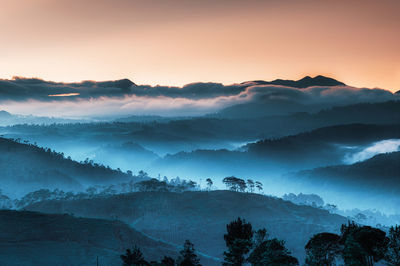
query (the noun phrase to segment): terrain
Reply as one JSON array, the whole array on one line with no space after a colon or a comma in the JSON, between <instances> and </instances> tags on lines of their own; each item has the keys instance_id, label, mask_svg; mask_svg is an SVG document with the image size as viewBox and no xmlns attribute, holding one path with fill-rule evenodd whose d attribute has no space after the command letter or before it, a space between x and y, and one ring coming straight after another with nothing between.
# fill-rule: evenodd
<instances>
[{"instance_id":1,"label":"terrain","mask_svg":"<svg viewBox=\"0 0 400 266\"><path fill-rule=\"evenodd\" d=\"M307 206L300 206L281 199L257 194L226 191L203 191L178 193L168 192L141 192L80 200L65 200L43 201L24 207L28 210L50 213L72 213L77 216L107 219L117 218L149 236L166 241L170 243L179 244L188 239L193 242L198 251L216 257L222 258L222 253L226 249L223 236L226 231L226 224L238 217L243 217L252 224L255 229L266 228L271 236L286 240L290 250L300 259L304 257L304 247L307 241L313 234L324 231L331 232L338 232L341 224L346 223L347 219L324 210Z\"/></svg>"},{"instance_id":2,"label":"terrain","mask_svg":"<svg viewBox=\"0 0 400 266\"><path fill-rule=\"evenodd\" d=\"M132 174L125 173L88 161L80 163L64 157L64 154L55 152L49 149L44 149L31 144L21 143L0 137L0 162L2 191L11 196L21 196L29 192L43 188L53 189L60 188L67 190L83 190L88 186L95 184L97 185L115 183L123 181L127 182L133 179Z\"/></svg>"},{"instance_id":3,"label":"terrain","mask_svg":"<svg viewBox=\"0 0 400 266\"><path fill-rule=\"evenodd\" d=\"M153 260L159 260L164 254L175 257L177 253L176 247L150 239L122 222L114 220L95 219L74 217L68 214L47 214L25 211L14 211L0 210L0 261L2 265L79 265L96 265L97 260L100 265L120 265L120 255L128 248L132 249L134 244L142 247L143 252L146 257Z\"/></svg>"}]
</instances>

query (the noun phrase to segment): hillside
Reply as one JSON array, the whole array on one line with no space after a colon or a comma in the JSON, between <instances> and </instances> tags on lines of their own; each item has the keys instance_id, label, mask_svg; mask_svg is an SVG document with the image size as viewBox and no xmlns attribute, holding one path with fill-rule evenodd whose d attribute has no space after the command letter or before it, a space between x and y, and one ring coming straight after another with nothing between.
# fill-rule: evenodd
<instances>
[{"instance_id":1,"label":"hillside","mask_svg":"<svg viewBox=\"0 0 400 266\"><path fill-rule=\"evenodd\" d=\"M8 139L0 138L0 168L2 171L0 178L2 185L2 191L6 194L14 196L22 195L28 192L43 188L55 189L56 188L62 188L66 190L75 190L84 189L87 185L96 184L106 184L115 183L119 181L127 181L133 179L132 175L123 173L112 169L89 162L80 163L66 158L61 154L52 151L48 149L43 149L34 145L19 143Z\"/></svg>"},{"instance_id":2,"label":"hillside","mask_svg":"<svg viewBox=\"0 0 400 266\"><path fill-rule=\"evenodd\" d=\"M379 123L381 118L387 123L400 122L400 117L392 112L399 111L400 101L395 97L399 94L396 94L393 100L381 102L368 102L341 104L302 104L284 99L276 100L278 99L271 100L267 98L256 99L251 102L234 105L223 109L213 115L214 117L235 119L246 118L260 118L270 116L276 116L289 117L297 113L311 113L309 122L320 123L324 123L324 119L330 124L353 123L357 122L364 123ZM388 117L383 117L382 114L388 115Z\"/></svg>"},{"instance_id":3,"label":"hillside","mask_svg":"<svg viewBox=\"0 0 400 266\"><path fill-rule=\"evenodd\" d=\"M346 156L360 151L380 140L393 139L400 139L400 125L379 125L349 124L321 128L307 132L275 139L268 139L249 144L242 147L240 151L218 150L198 150L191 152L182 152L175 154L166 156L153 164L153 167L167 173L172 173L175 168L179 167L182 173L190 176L190 170L194 168L199 176L216 175L226 176L234 174L247 176L252 175L258 175L265 176L272 173L281 173L337 164L341 164Z\"/></svg>"},{"instance_id":4,"label":"hillside","mask_svg":"<svg viewBox=\"0 0 400 266\"><path fill-rule=\"evenodd\" d=\"M322 151L327 149L327 154L334 152L334 145L344 145L349 146L366 145L376 141L388 139L395 139L400 138L400 124L390 125L347 124L349 125L340 125L320 128L315 130L285 137L276 139L268 139L247 145L246 147L249 153L277 158L284 158L293 160L304 160L304 155L310 155L319 156L325 155ZM301 158L297 154L302 154Z\"/></svg>"},{"instance_id":5,"label":"hillside","mask_svg":"<svg viewBox=\"0 0 400 266\"><path fill-rule=\"evenodd\" d=\"M61 201L45 201L34 204L25 208L31 210L52 213L73 213L80 216L110 219L116 217L148 235L177 244L181 243L186 239L190 239L199 251L217 257L221 257L225 247L223 236L226 224L239 216L244 218L253 224L254 228L266 227L271 235L286 240L289 248L301 259L304 255L304 246L309 238L314 234L322 231L337 232L341 224L346 222L345 217L329 214L327 211L306 206L299 206L280 199L257 194L230 192L232 191L212 191L208 192L186 192L182 193L162 192L142 192L106 197L83 200Z\"/></svg>"},{"instance_id":6,"label":"hillside","mask_svg":"<svg viewBox=\"0 0 400 266\"><path fill-rule=\"evenodd\" d=\"M132 248L134 244L139 245L147 260L157 260L166 255L177 257L177 252L175 247L153 240L140 233L121 222L117 221L82 218L78 218L65 214L47 214L25 211L7 211L1 210L0 215L0 261L2 265L30 265L34 266L51 265L78 265L82 266L96 265L97 258L100 265L121 265L120 255L124 253L126 248Z\"/></svg>"},{"instance_id":7,"label":"hillside","mask_svg":"<svg viewBox=\"0 0 400 266\"><path fill-rule=\"evenodd\" d=\"M313 192L318 194L330 202L334 202L343 208L353 208L356 206L361 209L374 208L384 212L393 213L397 213L400 202L399 198L400 192L400 152L392 152L394 153L381 154L377 155L370 159L350 165L337 165L324 167L287 174L284 178L293 183L294 181L299 184L309 184L302 188L304 192Z\"/></svg>"},{"instance_id":8,"label":"hillside","mask_svg":"<svg viewBox=\"0 0 400 266\"><path fill-rule=\"evenodd\" d=\"M383 192L400 194L400 152L393 152L391 153L379 154L370 159L357 163L349 165L338 165L318 168L311 170L302 171L296 174L298 177L311 179L315 182L323 184L329 183L338 184L344 183L348 186L356 186L359 188L374 188L374 190L380 190Z\"/></svg>"}]
</instances>

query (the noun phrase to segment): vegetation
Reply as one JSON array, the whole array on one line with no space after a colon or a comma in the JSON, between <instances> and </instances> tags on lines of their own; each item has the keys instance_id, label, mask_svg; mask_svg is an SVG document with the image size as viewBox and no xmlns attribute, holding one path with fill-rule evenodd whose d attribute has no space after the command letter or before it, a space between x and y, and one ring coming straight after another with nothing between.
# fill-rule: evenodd
<instances>
[{"instance_id":1,"label":"vegetation","mask_svg":"<svg viewBox=\"0 0 400 266\"><path fill-rule=\"evenodd\" d=\"M396 266L400 265L400 228L397 224L396 226L390 228L389 233L388 240L387 251L385 255L385 260L387 264L388 265L392 266Z\"/></svg>"},{"instance_id":2,"label":"vegetation","mask_svg":"<svg viewBox=\"0 0 400 266\"><path fill-rule=\"evenodd\" d=\"M200 261L195 252L194 245L188 240L186 240L184 244L183 250L180 251L180 255L181 255L178 259L178 265L181 266L201 266Z\"/></svg>"},{"instance_id":3,"label":"vegetation","mask_svg":"<svg viewBox=\"0 0 400 266\"><path fill-rule=\"evenodd\" d=\"M121 259L123 262L123 266L145 266L149 264L144 260L144 259L143 255L139 248L135 246L133 249L134 250L127 249L125 255L121 255Z\"/></svg>"},{"instance_id":4,"label":"vegetation","mask_svg":"<svg viewBox=\"0 0 400 266\"><path fill-rule=\"evenodd\" d=\"M305 247L307 256L303 265L310 266L330 266L337 265L339 261L343 261L345 266L371 266L378 262L383 262L387 265L400 265L400 226L390 227L388 238L385 232L379 229L368 226L362 226L352 222L342 225L340 235L325 232L314 235L308 242ZM254 231L251 224L240 217L226 225L227 232L224 236L227 249L224 253L224 260L222 265L226 265L241 266L249 263L253 266L273 265L274 266L298 266L299 262L285 246L285 242L276 238L270 238L265 228ZM180 252L180 256L177 261L169 257L164 257L160 263L154 262L147 264L139 264L144 262L142 254L139 249L135 247L133 252L127 249L126 255L121 255L124 265L157 265L200 266L200 260L196 254L193 244L188 240L186 240L183 248ZM136 264L126 264L131 262L136 260Z\"/></svg>"},{"instance_id":5,"label":"vegetation","mask_svg":"<svg viewBox=\"0 0 400 266\"><path fill-rule=\"evenodd\" d=\"M255 182L249 178L246 183L246 181L240 178L238 178L234 176L229 176L231 177L225 177L222 182L226 185L227 189L232 190L230 191L245 192L247 188L249 193L253 193L255 188L256 187L260 193L262 192L263 188L263 187L262 183L258 181Z\"/></svg>"},{"instance_id":6,"label":"vegetation","mask_svg":"<svg viewBox=\"0 0 400 266\"><path fill-rule=\"evenodd\" d=\"M227 225L227 234L224 235L224 240L225 240L228 251L224 252L224 265L242 265L245 261L245 255L249 252L253 245L252 241L254 232L253 233L252 225L244 220L240 218L236 220Z\"/></svg>"}]
</instances>

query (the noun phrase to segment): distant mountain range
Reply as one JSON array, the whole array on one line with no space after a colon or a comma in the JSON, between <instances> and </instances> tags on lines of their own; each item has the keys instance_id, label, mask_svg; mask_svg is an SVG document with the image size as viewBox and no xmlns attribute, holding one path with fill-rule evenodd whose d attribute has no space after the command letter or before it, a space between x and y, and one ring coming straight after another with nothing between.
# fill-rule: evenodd
<instances>
[{"instance_id":1,"label":"distant mountain range","mask_svg":"<svg viewBox=\"0 0 400 266\"><path fill-rule=\"evenodd\" d=\"M37 116L29 115L20 115L12 114L6 111L2 110L0 110L0 126L10 126L20 124L36 124L41 125L57 123L70 123L87 122L90 120L78 119L71 119L52 117Z\"/></svg>"},{"instance_id":2,"label":"distant mountain range","mask_svg":"<svg viewBox=\"0 0 400 266\"><path fill-rule=\"evenodd\" d=\"M278 79L271 81L257 80L253 81L249 81L241 83L242 84L268 85L279 85L297 88L305 88L313 86L345 86L346 84L335 79L327 77L320 75L313 77L307 76L301 79L297 80L288 80Z\"/></svg>"},{"instance_id":3,"label":"distant mountain range","mask_svg":"<svg viewBox=\"0 0 400 266\"><path fill-rule=\"evenodd\" d=\"M360 150L377 141L389 139L400 139L400 125L379 125L349 124L320 128L312 131L274 139L268 139L248 144L235 151L223 150L197 150L190 152L182 152L172 155L168 155L154 163L153 167L157 169L164 170L168 172L177 167L186 172L190 172L190 169L196 169L198 175L211 175L216 173L228 175L232 172L248 175L259 175L262 173L267 176L278 171L280 173L303 169L342 163L346 154Z\"/></svg>"}]
</instances>

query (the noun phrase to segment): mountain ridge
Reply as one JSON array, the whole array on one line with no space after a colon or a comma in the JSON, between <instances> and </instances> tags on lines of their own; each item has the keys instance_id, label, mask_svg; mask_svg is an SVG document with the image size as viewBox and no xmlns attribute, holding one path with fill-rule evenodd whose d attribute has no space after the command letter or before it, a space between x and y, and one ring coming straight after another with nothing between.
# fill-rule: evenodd
<instances>
[{"instance_id":1,"label":"mountain ridge","mask_svg":"<svg viewBox=\"0 0 400 266\"><path fill-rule=\"evenodd\" d=\"M249 81L241 83L242 84L250 83L254 83L257 85L278 85L292 87L301 89L313 86L345 86L346 84L335 79L321 75L318 75L314 77L306 76L298 80L291 80L277 79L270 81L259 80Z\"/></svg>"}]
</instances>

